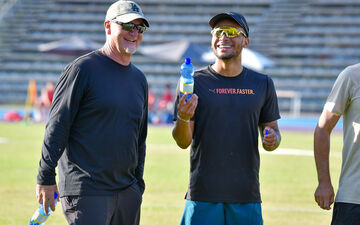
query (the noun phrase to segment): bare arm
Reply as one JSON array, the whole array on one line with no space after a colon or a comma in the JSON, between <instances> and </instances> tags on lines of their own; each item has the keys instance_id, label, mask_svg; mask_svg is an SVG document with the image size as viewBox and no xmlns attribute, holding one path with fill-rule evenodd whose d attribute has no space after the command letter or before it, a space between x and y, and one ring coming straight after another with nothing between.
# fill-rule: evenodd
<instances>
[{"instance_id":1,"label":"bare arm","mask_svg":"<svg viewBox=\"0 0 360 225\"><path fill-rule=\"evenodd\" d=\"M177 107L178 111L176 123L174 129L173 127L172 135L176 142L179 147L185 149L191 144L192 140L193 133L194 127L194 121L190 121L190 118L192 118L194 114L197 105L198 99L197 95L193 94L189 100L185 101L187 95L182 96Z\"/></svg>"},{"instance_id":2,"label":"bare arm","mask_svg":"<svg viewBox=\"0 0 360 225\"><path fill-rule=\"evenodd\" d=\"M260 125L259 130L260 128L260 133L262 138L263 148L268 151L272 151L276 149L280 144L281 140L281 135L278 126L277 121L270 121L272 122L265 123Z\"/></svg>"},{"instance_id":3,"label":"bare arm","mask_svg":"<svg viewBox=\"0 0 360 225\"><path fill-rule=\"evenodd\" d=\"M315 130L314 135L314 153L316 166L317 170L318 180L318 186L315 192L315 200L322 209L331 209L330 205L331 206L334 201L334 192L330 177L329 166L330 139L330 134L340 118L340 115L335 114L328 111L324 110L321 115L318 123Z\"/></svg>"}]
</instances>

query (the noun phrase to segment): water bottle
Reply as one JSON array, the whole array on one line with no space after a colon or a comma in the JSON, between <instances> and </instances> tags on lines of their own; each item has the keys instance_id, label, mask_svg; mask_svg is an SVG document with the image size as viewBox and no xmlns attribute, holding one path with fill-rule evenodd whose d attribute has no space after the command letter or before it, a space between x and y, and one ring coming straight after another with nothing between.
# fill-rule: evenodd
<instances>
[{"instance_id":1,"label":"water bottle","mask_svg":"<svg viewBox=\"0 0 360 225\"><path fill-rule=\"evenodd\" d=\"M46 215L44 209L43 204L40 204L38 208L33 215L30 221L30 225L40 225L44 224L50 215L51 210L49 205L49 213L47 214ZM55 207L57 203L57 199L58 195L55 191L54 195L55 201Z\"/></svg>"},{"instance_id":2,"label":"water bottle","mask_svg":"<svg viewBox=\"0 0 360 225\"><path fill-rule=\"evenodd\" d=\"M186 58L184 63L181 66L180 71L181 75L180 80L180 88L179 86L180 94L180 99L184 94L188 94L186 101L191 97L193 93L194 83L193 74L194 76L194 67L191 63L191 59L190 58Z\"/></svg>"}]
</instances>

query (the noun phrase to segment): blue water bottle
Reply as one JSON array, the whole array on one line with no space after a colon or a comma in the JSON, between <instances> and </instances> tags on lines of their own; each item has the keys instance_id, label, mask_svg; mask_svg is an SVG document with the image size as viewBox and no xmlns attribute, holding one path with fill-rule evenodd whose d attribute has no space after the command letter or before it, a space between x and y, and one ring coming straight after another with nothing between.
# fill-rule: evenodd
<instances>
[{"instance_id":1,"label":"blue water bottle","mask_svg":"<svg viewBox=\"0 0 360 225\"><path fill-rule=\"evenodd\" d=\"M51 210L49 205L49 213L47 214L46 215L44 209L43 204L40 204L38 208L33 215L30 221L30 225L40 225L44 224L50 215ZM55 207L57 203L57 199L58 195L55 191L54 195L55 201Z\"/></svg>"},{"instance_id":2,"label":"blue water bottle","mask_svg":"<svg viewBox=\"0 0 360 225\"><path fill-rule=\"evenodd\" d=\"M180 71L181 75L180 80L180 88L179 86L180 94L180 99L184 94L188 94L186 101L192 96L194 87L194 81L193 77L194 73L194 67L191 63L191 59L190 58L186 58L184 63L181 66Z\"/></svg>"}]
</instances>

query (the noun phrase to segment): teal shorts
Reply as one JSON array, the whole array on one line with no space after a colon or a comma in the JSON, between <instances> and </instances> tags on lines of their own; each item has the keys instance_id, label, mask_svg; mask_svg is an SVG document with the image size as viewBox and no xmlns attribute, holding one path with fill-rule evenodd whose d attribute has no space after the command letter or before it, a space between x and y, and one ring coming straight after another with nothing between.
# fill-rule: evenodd
<instances>
[{"instance_id":1,"label":"teal shorts","mask_svg":"<svg viewBox=\"0 0 360 225\"><path fill-rule=\"evenodd\" d=\"M261 203L248 203L244 204L238 203L218 203L206 202L194 201L186 200L184 211L180 224L181 225L263 225L261 206Z\"/></svg>"}]
</instances>

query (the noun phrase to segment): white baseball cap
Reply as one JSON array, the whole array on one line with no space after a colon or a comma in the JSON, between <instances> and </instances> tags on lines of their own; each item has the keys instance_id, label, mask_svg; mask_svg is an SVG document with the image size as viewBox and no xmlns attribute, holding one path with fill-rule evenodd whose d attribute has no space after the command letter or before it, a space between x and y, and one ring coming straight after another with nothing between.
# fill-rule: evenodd
<instances>
[{"instance_id":1,"label":"white baseball cap","mask_svg":"<svg viewBox=\"0 0 360 225\"><path fill-rule=\"evenodd\" d=\"M139 18L143 20L145 26L149 27L149 23L142 12L140 6L136 3L132 1L124 0L119 0L111 5L108 9L106 15L105 21L109 21L114 20L124 23L127 23Z\"/></svg>"}]
</instances>

